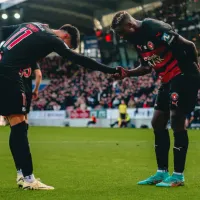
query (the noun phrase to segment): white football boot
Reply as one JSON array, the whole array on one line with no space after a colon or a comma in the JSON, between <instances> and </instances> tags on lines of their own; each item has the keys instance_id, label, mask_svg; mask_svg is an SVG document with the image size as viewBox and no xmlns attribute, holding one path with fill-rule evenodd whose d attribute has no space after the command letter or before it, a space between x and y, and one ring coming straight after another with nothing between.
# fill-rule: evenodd
<instances>
[{"instance_id":1,"label":"white football boot","mask_svg":"<svg viewBox=\"0 0 200 200\"><path fill-rule=\"evenodd\" d=\"M43 184L40 180L36 179L35 178L34 182L31 183L24 180L23 185L23 189L26 190L54 190L54 187Z\"/></svg>"}]
</instances>

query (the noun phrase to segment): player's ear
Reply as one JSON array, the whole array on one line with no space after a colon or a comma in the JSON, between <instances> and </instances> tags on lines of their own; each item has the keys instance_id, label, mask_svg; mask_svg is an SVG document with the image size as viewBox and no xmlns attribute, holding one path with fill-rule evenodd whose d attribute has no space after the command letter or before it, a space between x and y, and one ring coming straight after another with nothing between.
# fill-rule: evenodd
<instances>
[{"instance_id":1,"label":"player's ear","mask_svg":"<svg viewBox=\"0 0 200 200\"><path fill-rule=\"evenodd\" d=\"M65 39L70 39L71 37L69 33L65 33L64 38Z\"/></svg>"}]
</instances>

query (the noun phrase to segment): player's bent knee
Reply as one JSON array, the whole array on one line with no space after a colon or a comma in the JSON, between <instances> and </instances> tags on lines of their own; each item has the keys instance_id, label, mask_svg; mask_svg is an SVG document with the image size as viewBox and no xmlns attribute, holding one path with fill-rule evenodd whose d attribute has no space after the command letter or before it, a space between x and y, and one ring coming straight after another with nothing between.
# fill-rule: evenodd
<instances>
[{"instance_id":1,"label":"player's bent knee","mask_svg":"<svg viewBox=\"0 0 200 200\"><path fill-rule=\"evenodd\" d=\"M174 110L175 111L172 111L170 115L171 127L174 132L177 132L185 130L185 116L184 114Z\"/></svg>"},{"instance_id":2,"label":"player's bent knee","mask_svg":"<svg viewBox=\"0 0 200 200\"><path fill-rule=\"evenodd\" d=\"M13 115L11 115L7 116L8 120L9 118L10 126L14 126L24 121L25 121L25 115L21 114L17 114Z\"/></svg>"}]
</instances>

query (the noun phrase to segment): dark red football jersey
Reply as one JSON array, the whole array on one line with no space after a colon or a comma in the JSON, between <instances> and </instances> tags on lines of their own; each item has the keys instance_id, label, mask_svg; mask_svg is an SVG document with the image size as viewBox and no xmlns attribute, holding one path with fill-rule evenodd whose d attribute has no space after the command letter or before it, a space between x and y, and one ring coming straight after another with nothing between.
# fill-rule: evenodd
<instances>
[{"instance_id":1,"label":"dark red football jersey","mask_svg":"<svg viewBox=\"0 0 200 200\"><path fill-rule=\"evenodd\" d=\"M141 60L142 65L147 66L147 65L152 67L155 71L158 76L162 81L164 83L166 83L176 76L182 73L178 61L171 51L170 47L173 43L179 36L176 32L173 31L171 26L163 22L156 20L148 18L143 21L141 31L140 29L139 36L140 38L133 43L135 43L135 47Z\"/></svg>"}]
</instances>

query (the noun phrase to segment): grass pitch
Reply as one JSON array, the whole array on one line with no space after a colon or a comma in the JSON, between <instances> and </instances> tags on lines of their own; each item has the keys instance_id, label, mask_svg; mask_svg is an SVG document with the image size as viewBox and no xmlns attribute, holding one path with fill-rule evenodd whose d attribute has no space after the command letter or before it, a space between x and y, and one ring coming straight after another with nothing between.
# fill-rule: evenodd
<instances>
[{"instance_id":1,"label":"grass pitch","mask_svg":"<svg viewBox=\"0 0 200 200\"><path fill-rule=\"evenodd\" d=\"M174 188L157 188L154 186L138 186L136 183L154 173L156 169L154 150L154 137L151 130L131 129L103 129L91 128L87 129L83 128L54 128L30 127L29 137L34 164L34 172L36 177L40 177L43 182L47 184L52 185L56 188L54 191L24 191L17 188L15 182L16 174L14 166L8 146L9 128L1 127L0 130L0 200L97 200L177 200L181 199L196 200L200 200L200 131L189 131L190 144L185 174L186 184L184 187ZM171 148L170 155L170 172L173 172L172 152ZM170 145L173 146L173 140Z\"/></svg>"}]
</instances>

